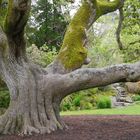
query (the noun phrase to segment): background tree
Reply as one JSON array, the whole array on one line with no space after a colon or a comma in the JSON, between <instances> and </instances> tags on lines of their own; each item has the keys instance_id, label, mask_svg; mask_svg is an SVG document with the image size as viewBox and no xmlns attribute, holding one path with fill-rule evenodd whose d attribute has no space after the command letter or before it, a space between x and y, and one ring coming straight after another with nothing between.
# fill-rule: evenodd
<instances>
[{"instance_id":1,"label":"background tree","mask_svg":"<svg viewBox=\"0 0 140 140\"><path fill-rule=\"evenodd\" d=\"M116 10L123 5L121 0L107 1L93 0L83 1L82 5L77 12L71 21L64 38L62 46L58 55L51 65L44 69L34 64L29 61L26 55L26 42L24 36L24 29L27 22L29 16L30 10L31 1L29 0L24 1L22 0L15 1L9 0L8 5L8 9L4 24L0 29L0 74L7 85L9 89L10 93L10 99L11 99L9 107L5 113L0 118L0 132L3 134L15 133L19 132L25 134L25 135L35 133L49 133L58 129L63 129L67 127L62 121L59 114L59 106L62 99L66 96L76 91L93 87L104 86L112 83L126 81L135 81L140 80L140 62L132 64L126 64L118 65L102 68L81 68L85 61L87 57L86 42L86 32L95 21L101 16L108 13Z\"/></svg>"},{"instance_id":2,"label":"background tree","mask_svg":"<svg viewBox=\"0 0 140 140\"><path fill-rule=\"evenodd\" d=\"M28 29L28 33L27 33L30 44L34 43L35 44L39 47L43 46L45 44L51 49L55 46L58 51L60 48L60 44L62 44L62 41L66 27L68 22L64 11L65 5L67 4L66 1L59 0L55 1L57 0L48 1L50 0L38 0L33 6L31 13L30 23L27 25L29 25L27 29Z\"/></svg>"},{"instance_id":3,"label":"background tree","mask_svg":"<svg viewBox=\"0 0 140 140\"><path fill-rule=\"evenodd\" d=\"M134 62L140 59L140 37L139 39L140 33L140 26L139 22L140 16L140 10L139 12L140 6L140 2L139 0L135 0L132 2L131 0L127 0L125 3L124 8L124 16L125 18L123 22L123 29L121 34L124 46L125 46L124 50L122 51L124 55L123 54L124 62Z\"/></svg>"}]
</instances>

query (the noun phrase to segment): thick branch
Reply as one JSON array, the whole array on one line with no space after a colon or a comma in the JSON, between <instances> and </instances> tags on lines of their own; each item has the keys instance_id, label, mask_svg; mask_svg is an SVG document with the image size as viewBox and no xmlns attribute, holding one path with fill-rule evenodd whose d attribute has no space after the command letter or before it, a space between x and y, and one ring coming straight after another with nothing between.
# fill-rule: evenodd
<instances>
[{"instance_id":1,"label":"thick branch","mask_svg":"<svg viewBox=\"0 0 140 140\"><path fill-rule=\"evenodd\" d=\"M104 68L94 69L96 68L83 68L72 72L63 76L62 79L62 85L58 88L60 88L62 92L63 86L64 88L63 97L73 92L80 90L96 87L103 86L118 82L125 82L132 81L132 82L140 80L140 61L134 64L126 64L116 65Z\"/></svg>"},{"instance_id":2,"label":"thick branch","mask_svg":"<svg viewBox=\"0 0 140 140\"><path fill-rule=\"evenodd\" d=\"M97 5L99 16L112 12L117 10L118 9L123 6L123 2L122 1L124 0L115 0L111 2L112 1L106 0L97 0Z\"/></svg>"},{"instance_id":3,"label":"thick branch","mask_svg":"<svg viewBox=\"0 0 140 140\"><path fill-rule=\"evenodd\" d=\"M122 6L121 0L114 0L113 2L109 2L106 0L85 0L82 5L77 12L71 21L66 33L64 39L61 49L58 55L57 60L55 60L55 65L53 63L53 67L54 65L57 72L58 67L56 67L56 62L59 66L59 68L61 67L67 71L71 71L76 69L82 66L84 63L87 57L87 53L86 44L87 41L86 32L95 21L101 16L110 12L112 12L116 10Z\"/></svg>"},{"instance_id":4,"label":"thick branch","mask_svg":"<svg viewBox=\"0 0 140 140\"><path fill-rule=\"evenodd\" d=\"M58 56L58 60L61 61L62 65L67 69L75 69L80 67L83 63L87 56L87 51L85 47L85 43L87 38L86 37L86 31L91 23L91 22L97 18L94 6L87 2L84 2L83 4L73 18L69 26L65 35L64 39L60 52Z\"/></svg>"},{"instance_id":5,"label":"thick branch","mask_svg":"<svg viewBox=\"0 0 140 140\"><path fill-rule=\"evenodd\" d=\"M9 0L8 3L8 7L7 14L5 18L4 25L3 29L7 37L9 51L9 55L10 59L18 59L16 60L21 61L22 58L26 59L26 42L24 38L24 28L27 22L30 10L31 2L31 0Z\"/></svg>"},{"instance_id":6,"label":"thick branch","mask_svg":"<svg viewBox=\"0 0 140 140\"><path fill-rule=\"evenodd\" d=\"M27 22L29 14L31 2L31 0L9 0L8 6L8 10L5 22L4 28L6 33L11 36L15 36L20 34L22 33L23 35L24 28Z\"/></svg>"}]
</instances>

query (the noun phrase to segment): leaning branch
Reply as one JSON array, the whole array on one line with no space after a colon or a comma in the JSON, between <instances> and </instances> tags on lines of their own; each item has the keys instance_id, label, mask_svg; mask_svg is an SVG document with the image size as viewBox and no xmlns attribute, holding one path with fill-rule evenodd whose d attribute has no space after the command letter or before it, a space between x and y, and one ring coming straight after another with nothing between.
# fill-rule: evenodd
<instances>
[{"instance_id":1,"label":"leaning branch","mask_svg":"<svg viewBox=\"0 0 140 140\"><path fill-rule=\"evenodd\" d=\"M63 73L69 72L81 67L87 59L87 52L86 45L87 39L86 32L95 21L101 16L110 12L112 12L118 9L122 6L121 0L115 0L112 2L110 2L106 0L84 0L83 4L82 5L77 12L71 21L66 32L61 49L56 60L55 61L52 65L53 69L55 69L55 71L60 72L60 69L64 69Z\"/></svg>"},{"instance_id":2,"label":"leaning branch","mask_svg":"<svg viewBox=\"0 0 140 140\"><path fill-rule=\"evenodd\" d=\"M101 68L95 69L97 68L82 68L74 71L68 74L63 75L61 83L64 88L64 91L68 91L67 92L63 92L64 94L62 95L63 97L73 92L85 89L97 87L101 86L105 86L113 83L122 82L126 82L130 81L132 82L139 81L140 79L140 60L139 62L132 64L123 64L111 66L109 67ZM61 90L61 94L62 92L63 90ZM61 89L63 88L61 87L60 87Z\"/></svg>"},{"instance_id":3,"label":"leaning branch","mask_svg":"<svg viewBox=\"0 0 140 140\"><path fill-rule=\"evenodd\" d=\"M119 10L119 22L116 32L116 38L118 45L119 49L122 50L124 48L122 43L121 40L120 36L122 28L123 21L124 19L123 9L122 6Z\"/></svg>"}]
</instances>

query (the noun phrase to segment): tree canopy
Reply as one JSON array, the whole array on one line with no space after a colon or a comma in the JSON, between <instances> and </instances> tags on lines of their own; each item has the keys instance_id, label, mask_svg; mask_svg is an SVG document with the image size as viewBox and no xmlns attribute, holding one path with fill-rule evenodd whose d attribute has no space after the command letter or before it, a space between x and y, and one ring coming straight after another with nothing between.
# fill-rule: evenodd
<instances>
[{"instance_id":1,"label":"tree canopy","mask_svg":"<svg viewBox=\"0 0 140 140\"><path fill-rule=\"evenodd\" d=\"M29 30L29 33L27 33L30 44L34 43L35 44L39 47L40 47L45 44L51 49L54 47L56 47L58 51L60 48L66 27L68 21L66 20L65 13L63 10L65 3L60 0L54 1L39 0L32 6L30 22L28 27L29 27L27 31ZM32 29L30 32L30 28Z\"/></svg>"}]
</instances>

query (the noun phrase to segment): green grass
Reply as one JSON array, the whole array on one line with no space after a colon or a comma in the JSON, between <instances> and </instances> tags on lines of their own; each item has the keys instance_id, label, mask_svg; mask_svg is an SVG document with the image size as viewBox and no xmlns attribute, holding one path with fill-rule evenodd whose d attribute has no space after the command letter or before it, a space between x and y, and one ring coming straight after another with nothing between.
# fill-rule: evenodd
<instances>
[{"instance_id":1,"label":"green grass","mask_svg":"<svg viewBox=\"0 0 140 140\"><path fill-rule=\"evenodd\" d=\"M135 104L137 105L134 105L126 107L119 108L107 109L102 109L88 110L72 111L61 112L62 117L64 115L140 115L140 104Z\"/></svg>"}]
</instances>

